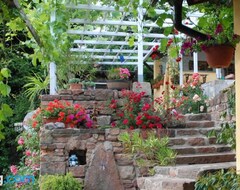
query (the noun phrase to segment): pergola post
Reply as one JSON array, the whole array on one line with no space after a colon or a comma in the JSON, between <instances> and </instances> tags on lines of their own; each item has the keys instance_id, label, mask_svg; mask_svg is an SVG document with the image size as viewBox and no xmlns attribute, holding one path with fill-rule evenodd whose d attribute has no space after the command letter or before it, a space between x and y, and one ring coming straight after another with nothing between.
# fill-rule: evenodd
<instances>
[{"instance_id":1,"label":"pergola post","mask_svg":"<svg viewBox=\"0 0 240 190\"><path fill-rule=\"evenodd\" d=\"M198 73L198 53L194 52L193 55L194 71L194 73Z\"/></svg>"},{"instance_id":2,"label":"pergola post","mask_svg":"<svg viewBox=\"0 0 240 190\"><path fill-rule=\"evenodd\" d=\"M54 95L57 94L57 84L56 69L56 64L53 62L52 61L49 65L50 75L50 95ZM56 19L56 13L57 12L53 11L52 10L50 18L50 22L53 23ZM54 34L52 26L50 26L50 31L52 36L54 36Z\"/></svg>"},{"instance_id":3,"label":"pergola post","mask_svg":"<svg viewBox=\"0 0 240 190\"><path fill-rule=\"evenodd\" d=\"M143 11L142 6L143 0L139 0L138 15L138 82L143 82L144 78L143 77L143 33L142 35L143 29L143 21L142 23L143 17Z\"/></svg>"},{"instance_id":4,"label":"pergola post","mask_svg":"<svg viewBox=\"0 0 240 190\"><path fill-rule=\"evenodd\" d=\"M237 73L240 73L240 45L238 44L236 48L235 55L235 83L236 101L236 170L237 174L240 174L240 127L240 90L237 89L240 89L240 75ZM233 1L234 11L234 32L239 35L240 35L240 0L235 0Z\"/></svg>"}]
</instances>

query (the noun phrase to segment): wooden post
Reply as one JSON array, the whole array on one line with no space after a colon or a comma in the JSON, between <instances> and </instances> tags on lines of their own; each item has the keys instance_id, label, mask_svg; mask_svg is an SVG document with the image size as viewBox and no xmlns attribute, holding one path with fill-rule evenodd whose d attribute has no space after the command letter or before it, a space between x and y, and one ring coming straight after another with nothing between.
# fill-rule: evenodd
<instances>
[{"instance_id":1,"label":"wooden post","mask_svg":"<svg viewBox=\"0 0 240 190\"><path fill-rule=\"evenodd\" d=\"M161 63L160 60L155 60L154 63L154 73L153 78L155 79L160 73L160 67ZM161 94L161 90L159 89L154 89L154 99L160 96Z\"/></svg>"},{"instance_id":2,"label":"wooden post","mask_svg":"<svg viewBox=\"0 0 240 190\"><path fill-rule=\"evenodd\" d=\"M240 174L240 89L240 74L239 76L240 70L240 45L238 44L236 48L235 55L235 78L236 104L236 168L237 174ZM239 35L240 35L240 0L235 0L233 1L234 11L234 32Z\"/></svg>"}]
</instances>

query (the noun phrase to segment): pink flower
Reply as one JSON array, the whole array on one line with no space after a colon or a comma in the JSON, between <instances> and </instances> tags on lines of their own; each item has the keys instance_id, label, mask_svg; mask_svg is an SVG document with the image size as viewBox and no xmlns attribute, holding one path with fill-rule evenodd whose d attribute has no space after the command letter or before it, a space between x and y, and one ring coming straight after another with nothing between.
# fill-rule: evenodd
<instances>
[{"instance_id":1,"label":"pink flower","mask_svg":"<svg viewBox=\"0 0 240 190\"><path fill-rule=\"evenodd\" d=\"M124 119L123 122L124 125L127 125L128 123L128 119Z\"/></svg>"},{"instance_id":2,"label":"pink flower","mask_svg":"<svg viewBox=\"0 0 240 190\"><path fill-rule=\"evenodd\" d=\"M22 137L20 137L18 141L19 146L20 145L23 145L24 143L24 138Z\"/></svg>"},{"instance_id":3,"label":"pink flower","mask_svg":"<svg viewBox=\"0 0 240 190\"><path fill-rule=\"evenodd\" d=\"M31 156L31 151L30 150L26 150L25 154L27 155L25 156Z\"/></svg>"},{"instance_id":4,"label":"pink flower","mask_svg":"<svg viewBox=\"0 0 240 190\"><path fill-rule=\"evenodd\" d=\"M14 176L15 175L16 175L18 171L18 169L15 165L11 165L13 166L10 166L10 170Z\"/></svg>"}]
</instances>

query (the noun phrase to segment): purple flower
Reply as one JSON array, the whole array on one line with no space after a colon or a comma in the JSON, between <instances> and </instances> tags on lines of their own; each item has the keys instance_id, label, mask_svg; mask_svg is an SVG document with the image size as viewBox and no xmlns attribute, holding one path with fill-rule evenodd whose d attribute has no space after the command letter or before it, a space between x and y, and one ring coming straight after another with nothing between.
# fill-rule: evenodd
<instances>
[{"instance_id":1,"label":"purple flower","mask_svg":"<svg viewBox=\"0 0 240 190\"><path fill-rule=\"evenodd\" d=\"M74 114L71 114L67 117L72 120L74 119Z\"/></svg>"},{"instance_id":2,"label":"purple flower","mask_svg":"<svg viewBox=\"0 0 240 190\"><path fill-rule=\"evenodd\" d=\"M219 33L223 32L223 28L221 24L218 24L215 31L215 34L219 34Z\"/></svg>"}]
</instances>

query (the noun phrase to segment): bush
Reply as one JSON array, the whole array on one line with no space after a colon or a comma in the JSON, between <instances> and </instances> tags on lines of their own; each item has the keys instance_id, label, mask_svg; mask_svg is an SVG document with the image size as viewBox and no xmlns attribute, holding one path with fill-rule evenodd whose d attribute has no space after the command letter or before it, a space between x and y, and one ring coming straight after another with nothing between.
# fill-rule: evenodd
<instances>
[{"instance_id":1,"label":"bush","mask_svg":"<svg viewBox=\"0 0 240 190\"><path fill-rule=\"evenodd\" d=\"M120 135L119 139L123 144L123 146L126 152L128 152L132 153L138 157L137 161L139 161L146 160L143 162L147 162L149 161L153 164L157 163L159 165L169 165L174 164L176 156L176 155L175 151L168 147L168 143L169 141L168 137L157 138L155 134L153 132L149 132L146 139L143 139L139 133L140 132L134 132L131 136L129 133L125 132Z\"/></svg>"},{"instance_id":2,"label":"bush","mask_svg":"<svg viewBox=\"0 0 240 190\"><path fill-rule=\"evenodd\" d=\"M222 169L223 170L217 171L216 171L213 173L208 173L204 175L199 178L195 185L195 190L213 190L217 189L226 190L239 190L240 188L240 176L236 174L236 173L235 169L230 169L226 171Z\"/></svg>"},{"instance_id":3,"label":"bush","mask_svg":"<svg viewBox=\"0 0 240 190\"><path fill-rule=\"evenodd\" d=\"M65 174L67 175L45 175L41 177L40 182L41 190L82 190L83 186L82 184L69 173Z\"/></svg>"}]
</instances>

